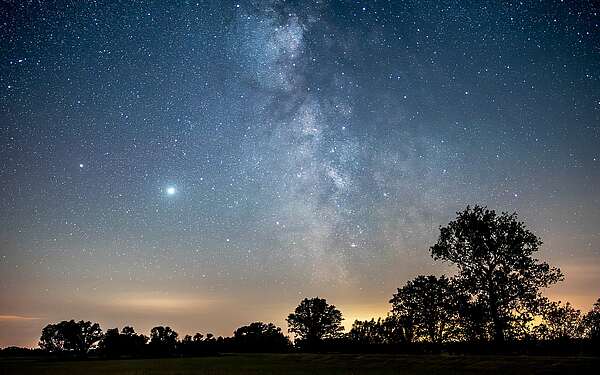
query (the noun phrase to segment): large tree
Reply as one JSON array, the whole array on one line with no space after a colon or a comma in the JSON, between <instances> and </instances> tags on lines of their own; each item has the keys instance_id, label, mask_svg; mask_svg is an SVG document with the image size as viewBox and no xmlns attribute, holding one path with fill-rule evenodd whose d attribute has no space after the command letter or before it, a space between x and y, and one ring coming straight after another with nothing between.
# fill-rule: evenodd
<instances>
[{"instance_id":1,"label":"large tree","mask_svg":"<svg viewBox=\"0 0 600 375\"><path fill-rule=\"evenodd\" d=\"M323 299L316 297L311 299L306 298L298 305L293 313L289 314L287 320L289 327L289 331L297 335L300 340L304 342L307 346L313 348L321 343L323 339L338 337L343 329L341 325L342 318L342 314L334 305L330 305Z\"/></svg>"},{"instance_id":2,"label":"large tree","mask_svg":"<svg viewBox=\"0 0 600 375\"><path fill-rule=\"evenodd\" d=\"M421 275L407 282L405 286L399 289L389 302L392 304L392 314L396 316L401 320L410 320L416 329L416 334L420 337L434 343L440 343L449 339L455 331L456 323L458 319L458 302L457 297L458 293L451 280L444 276L438 278L432 275L428 276Z\"/></svg>"},{"instance_id":3,"label":"large tree","mask_svg":"<svg viewBox=\"0 0 600 375\"><path fill-rule=\"evenodd\" d=\"M49 324L43 328L39 344L40 348L50 352L63 352L65 351L72 352L78 355L86 355L90 348L103 338L103 333L98 323L93 323L89 321L79 321L71 320L62 322L55 324Z\"/></svg>"},{"instance_id":4,"label":"large tree","mask_svg":"<svg viewBox=\"0 0 600 375\"><path fill-rule=\"evenodd\" d=\"M457 214L457 218L449 223L446 227L441 227L438 242L429 249L433 258L453 263L458 269L458 279L465 290L470 293L474 302L483 305L492 322L494 342L499 343L505 342L505 332L510 326L514 311L534 306L540 295L540 290L562 280L563 276L559 269L551 267L546 263L538 261L534 256L542 243L538 237L528 230L523 222L518 221L516 213L511 214L505 213L497 215L495 211L480 206L468 207Z\"/></svg>"}]
</instances>

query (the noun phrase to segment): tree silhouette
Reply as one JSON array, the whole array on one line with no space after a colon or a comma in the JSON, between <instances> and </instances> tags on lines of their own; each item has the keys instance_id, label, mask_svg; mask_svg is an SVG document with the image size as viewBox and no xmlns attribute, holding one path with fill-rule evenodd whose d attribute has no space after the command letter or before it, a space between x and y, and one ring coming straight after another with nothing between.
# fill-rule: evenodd
<instances>
[{"instance_id":1,"label":"tree silhouette","mask_svg":"<svg viewBox=\"0 0 600 375\"><path fill-rule=\"evenodd\" d=\"M397 316L400 322L404 320L409 321L414 325L417 335L434 343L440 343L449 339L451 335L456 334L456 325L458 318L458 302L456 298L458 292L449 279L444 276L438 278L434 276L420 276L407 282L404 287L400 288L390 301L392 305L392 313Z\"/></svg>"},{"instance_id":2,"label":"tree silhouette","mask_svg":"<svg viewBox=\"0 0 600 375\"><path fill-rule=\"evenodd\" d=\"M532 256L540 248L541 240L528 230L524 224L518 221L516 213L511 214L505 213L498 215L492 210L478 206L468 207L462 212L457 213L457 218L445 227L441 227L438 242L430 248L432 258L450 262L458 266L458 279L463 287L470 293L474 301L484 306L491 320L494 340L498 344L505 342L505 333L511 322L513 311L524 306L534 306L540 295L540 288L547 287L563 279L559 269L550 267L547 263L540 262Z\"/></svg>"},{"instance_id":3,"label":"tree silhouette","mask_svg":"<svg viewBox=\"0 0 600 375\"><path fill-rule=\"evenodd\" d=\"M596 345L600 344L600 297L593 306L592 310L589 311L585 316L583 320L584 332L587 338L588 338Z\"/></svg>"},{"instance_id":4,"label":"tree silhouette","mask_svg":"<svg viewBox=\"0 0 600 375\"><path fill-rule=\"evenodd\" d=\"M322 343L323 339L330 338L336 338L344 330L340 323L343 319L342 314L334 305L329 305L326 300L318 297L315 297L310 299L306 298L297 306L294 312L288 315L287 320L289 327L289 331L297 335L302 343L308 348L316 348Z\"/></svg>"},{"instance_id":5,"label":"tree silhouette","mask_svg":"<svg viewBox=\"0 0 600 375\"><path fill-rule=\"evenodd\" d=\"M478 301L471 301L470 296L460 293L457 297L458 305L458 317L459 321L458 326L460 332L460 336L463 341L474 343L483 343L489 341L490 337L490 325L489 312L486 306L482 303Z\"/></svg>"},{"instance_id":6,"label":"tree silhouette","mask_svg":"<svg viewBox=\"0 0 600 375\"><path fill-rule=\"evenodd\" d=\"M170 354L174 352L176 348L177 343L178 333L173 330L169 327L158 326L151 329L150 338L150 345L154 353L166 354Z\"/></svg>"},{"instance_id":7,"label":"tree silhouette","mask_svg":"<svg viewBox=\"0 0 600 375\"><path fill-rule=\"evenodd\" d=\"M259 352L282 352L288 350L290 345L289 339L281 332L281 328L277 327L271 323L255 322L245 326L241 327L235 330L233 338L235 343L242 351Z\"/></svg>"},{"instance_id":8,"label":"tree silhouette","mask_svg":"<svg viewBox=\"0 0 600 375\"><path fill-rule=\"evenodd\" d=\"M580 310L573 308L569 302L563 304L560 302L549 302L544 305L542 313L543 322L534 328L539 338L550 340L567 342L582 335L584 327Z\"/></svg>"},{"instance_id":9,"label":"tree silhouette","mask_svg":"<svg viewBox=\"0 0 600 375\"><path fill-rule=\"evenodd\" d=\"M381 318L362 321L356 320L348 333L347 337L352 343L364 345L372 345L408 343L414 339L414 325L407 326L399 315L390 315L383 319Z\"/></svg>"},{"instance_id":10,"label":"tree silhouette","mask_svg":"<svg viewBox=\"0 0 600 375\"><path fill-rule=\"evenodd\" d=\"M348 333L348 337L352 342L365 345L378 344L383 344L385 341L380 317L377 321L375 319L367 320L363 321L355 320L352 327Z\"/></svg>"},{"instance_id":11,"label":"tree silhouette","mask_svg":"<svg viewBox=\"0 0 600 375\"><path fill-rule=\"evenodd\" d=\"M102 340L99 342L98 349L103 355L109 357L134 356L142 354L145 346L149 338L147 336L140 334L136 334L133 328L125 325L119 334L118 328L108 329Z\"/></svg>"},{"instance_id":12,"label":"tree silhouette","mask_svg":"<svg viewBox=\"0 0 600 375\"><path fill-rule=\"evenodd\" d=\"M203 337L204 337L204 335L200 333L196 333L196 335L195 333L192 339L193 342L197 343L201 342Z\"/></svg>"},{"instance_id":13,"label":"tree silhouette","mask_svg":"<svg viewBox=\"0 0 600 375\"><path fill-rule=\"evenodd\" d=\"M120 339L120 334L118 328L107 329L107 330L103 338L99 343L99 349L101 353L108 357L116 357L120 356L123 349L123 345Z\"/></svg>"},{"instance_id":14,"label":"tree silhouette","mask_svg":"<svg viewBox=\"0 0 600 375\"><path fill-rule=\"evenodd\" d=\"M79 356L85 356L92 346L102 339L103 335L102 331L98 323L93 323L89 321L79 321L71 320L62 322L55 324L49 324L43 328L39 344L40 348L50 352L62 352L67 351L72 352Z\"/></svg>"},{"instance_id":15,"label":"tree silhouette","mask_svg":"<svg viewBox=\"0 0 600 375\"><path fill-rule=\"evenodd\" d=\"M407 321L396 315L392 314L381 320L380 326L381 334L385 344L411 343L414 339L414 325L412 321Z\"/></svg>"}]
</instances>

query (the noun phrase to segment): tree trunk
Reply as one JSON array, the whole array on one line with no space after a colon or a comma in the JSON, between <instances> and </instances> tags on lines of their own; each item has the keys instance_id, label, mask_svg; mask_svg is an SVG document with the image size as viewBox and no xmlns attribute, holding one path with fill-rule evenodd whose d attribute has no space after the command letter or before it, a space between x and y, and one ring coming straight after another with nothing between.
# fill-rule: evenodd
<instances>
[{"instance_id":1,"label":"tree trunk","mask_svg":"<svg viewBox=\"0 0 600 375\"><path fill-rule=\"evenodd\" d=\"M495 344L500 345L504 343L505 341L504 326L502 321L498 318L496 312L495 316L496 315L493 319L494 331L494 340Z\"/></svg>"},{"instance_id":2,"label":"tree trunk","mask_svg":"<svg viewBox=\"0 0 600 375\"><path fill-rule=\"evenodd\" d=\"M505 342L504 327L503 320L500 316L498 307L498 303L493 283L490 281L488 281L488 290L490 313L492 319L494 334L494 343L497 345L501 345Z\"/></svg>"}]
</instances>

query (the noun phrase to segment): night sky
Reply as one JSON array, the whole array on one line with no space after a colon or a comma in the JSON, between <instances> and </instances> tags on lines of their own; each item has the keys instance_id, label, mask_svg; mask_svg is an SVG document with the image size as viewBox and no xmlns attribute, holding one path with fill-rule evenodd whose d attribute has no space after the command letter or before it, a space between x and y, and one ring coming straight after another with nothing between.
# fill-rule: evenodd
<instances>
[{"instance_id":1,"label":"night sky","mask_svg":"<svg viewBox=\"0 0 600 375\"><path fill-rule=\"evenodd\" d=\"M433 262L428 251L443 226L468 204L481 204L500 211L515 211L544 242L539 257L562 268L567 280L546 293L554 299L568 300L587 311L600 295L600 7L596 1L300 1L58 2L2 0L0 14L0 345L36 345L43 325L70 318L99 321L104 329L128 324L145 333L154 325L168 324L181 334L198 332L229 336L235 327L257 320L272 321L286 329L284 320L302 298L319 295L343 310L348 325L355 319L386 315L389 297L412 276L453 272L451 266Z\"/></svg>"}]
</instances>

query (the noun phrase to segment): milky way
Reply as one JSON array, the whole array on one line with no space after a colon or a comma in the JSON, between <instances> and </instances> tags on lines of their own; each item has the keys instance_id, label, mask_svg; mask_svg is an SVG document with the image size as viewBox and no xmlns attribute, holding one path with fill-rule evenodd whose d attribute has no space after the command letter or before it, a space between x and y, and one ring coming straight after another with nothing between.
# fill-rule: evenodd
<instances>
[{"instance_id":1,"label":"milky way","mask_svg":"<svg viewBox=\"0 0 600 375\"><path fill-rule=\"evenodd\" d=\"M226 334L239 325L258 319L284 325L283 318L305 296L321 295L340 307L349 320L385 314L391 294L408 279L422 273L452 272L451 268L433 262L427 253L441 226L468 204L482 204L501 211L516 211L545 242L541 256L566 271L567 281L549 292L586 309L596 299L600 261L600 71L599 8L592 2L508 2L483 4L448 1L344 2L340 1L166 2L96 2L55 4L18 1L1 4L0 77L0 344L33 345L44 323L70 318L97 320L106 328L130 323L141 330L166 322L185 334L199 331Z\"/></svg>"}]
</instances>

